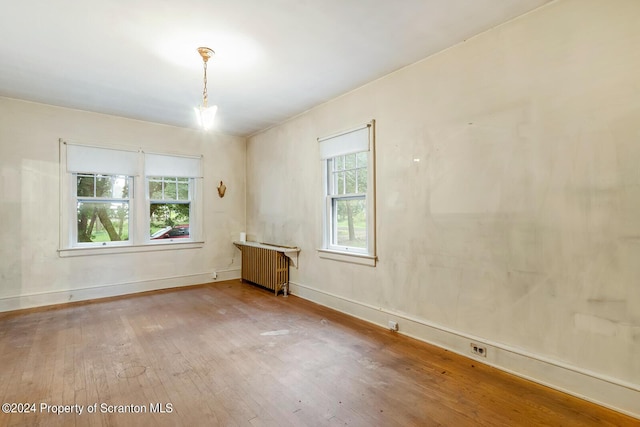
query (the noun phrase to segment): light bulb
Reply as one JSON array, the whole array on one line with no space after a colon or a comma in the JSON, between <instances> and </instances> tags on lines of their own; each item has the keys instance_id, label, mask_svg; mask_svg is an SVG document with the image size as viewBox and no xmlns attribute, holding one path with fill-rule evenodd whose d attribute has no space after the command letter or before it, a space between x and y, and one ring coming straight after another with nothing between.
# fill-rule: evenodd
<instances>
[{"instance_id":1,"label":"light bulb","mask_svg":"<svg viewBox=\"0 0 640 427\"><path fill-rule=\"evenodd\" d=\"M217 106L206 107L200 106L202 107L194 107L194 111L195 111L198 123L204 130L208 130L212 128L214 123L215 116L218 108Z\"/></svg>"}]
</instances>

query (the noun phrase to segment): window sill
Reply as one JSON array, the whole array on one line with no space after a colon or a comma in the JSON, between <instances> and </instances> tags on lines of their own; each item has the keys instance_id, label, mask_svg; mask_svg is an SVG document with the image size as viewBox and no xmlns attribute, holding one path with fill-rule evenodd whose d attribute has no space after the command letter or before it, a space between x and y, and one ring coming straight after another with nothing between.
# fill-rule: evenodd
<instances>
[{"instance_id":1,"label":"window sill","mask_svg":"<svg viewBox=\"0 0 640 427\"><path fill-rule=\"evenodd\" d=\"M369 266L376 267L377 256L373 256L365 254L351 253L344 252L325 249L317 249L318 253L321 258L350 263Z\"/></svg>"},{"instance_id":2,"label":"window sill","mask_svg":"<svg viewBox=\"0 0 640 427\"><path fill-rule=\"evenodd\" d=\"M59 249L58 253L61 258L69 257L103 255L112 254L163 251L172 250L193 249L202 248L205 243L200 241L198 242L172 243L151 244L143 245L111 246L107 247L82 247Z\"/></svg>"}]
</instances>

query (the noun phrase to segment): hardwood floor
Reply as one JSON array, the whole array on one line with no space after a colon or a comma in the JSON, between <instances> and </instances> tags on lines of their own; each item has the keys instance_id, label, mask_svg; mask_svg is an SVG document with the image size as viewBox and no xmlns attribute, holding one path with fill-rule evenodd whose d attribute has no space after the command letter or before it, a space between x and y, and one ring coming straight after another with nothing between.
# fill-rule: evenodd
<instances>
[{"instance_id":1,"label":"hardwood floor","mask_svg":"<svg viewBox=\"0 0 640 427\"><path fill-rule=\"evenodd\" d=\"M0 315L0 402L35 404L35 412L0 414L0 425L86 426L182 426L216 425L225 426L437 426L640 425L640 421L513 376L433 346L391 332L296 297L276 297L270 292L235 280L208 285ZM55 414L47 405L68 405L68 410L82 408L82 413Z\"/></svg>"}]
</instances>

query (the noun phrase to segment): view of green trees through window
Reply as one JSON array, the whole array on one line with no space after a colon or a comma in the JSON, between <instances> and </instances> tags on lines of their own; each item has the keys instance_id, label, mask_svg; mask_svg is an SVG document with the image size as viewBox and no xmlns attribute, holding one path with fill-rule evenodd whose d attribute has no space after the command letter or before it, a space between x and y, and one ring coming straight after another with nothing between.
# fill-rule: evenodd
<instances>
[{"instance_id":1,"label":"view of green trees through window","mask_svg":"<svg viewBox=\"0 0 640 427\"><path fill-rule=\"evenodd\" d=\"M188 225L190 221L190 178L168 177L149 177L148 181L149 187L150 211L150 236L162 229L166 229L178 225Z\"/></svg>"},{"instance_id":2,"label":"view of green trees through window","mask_svg":"<svg viewBox=\"0 0 640 427\"><path fill-rule=\"evenodd\" d=\"M77 190L77 242L92 242L125 241L129 239L129 178L121 175L76 174Z\"/></svg>"},{"instance_id":3,"label":"view of green trees through window","mask_svg":"<svg viewBox=\"0 0 640 427\"><path fill-rule=\"evenodd\" d=\"M367 248L366 206L367 178L367 152L360 152L336 157L330 162L332 179L333 195L342 197L334 197L332 209L334 218L333 243L342 246Z\"/></svg>"},{"instance_id":4,"label":"view of green trees through window","mask_svg":"<svg viewBox=\"0 0 640 427\"><path fill-rule=\"evenodd\" d=\"M351 199L335 199L337 215L337 220L335 233L336 239L336 244L343 246L358 247L363 248L367 247L366 227L366 206L364 197Z\"/></svg>"}]
</instances>

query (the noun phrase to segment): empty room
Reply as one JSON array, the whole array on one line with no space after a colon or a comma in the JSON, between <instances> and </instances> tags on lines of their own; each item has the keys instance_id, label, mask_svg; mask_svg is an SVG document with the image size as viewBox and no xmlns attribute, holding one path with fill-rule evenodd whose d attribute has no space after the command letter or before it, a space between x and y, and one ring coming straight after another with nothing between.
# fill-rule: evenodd
<instances>
[{"instance_id":1,"label":"empty room","mask_svg":"<svg viewBox=\"0 0 640 427\"><path fill-rule=\"evenodd\" d=\"M298 0L72 1L3 1L0 16L0 355L0 426L345 426L531 426L640 425L640 7L639 0Z\"/></svg>"}]
</instances>

